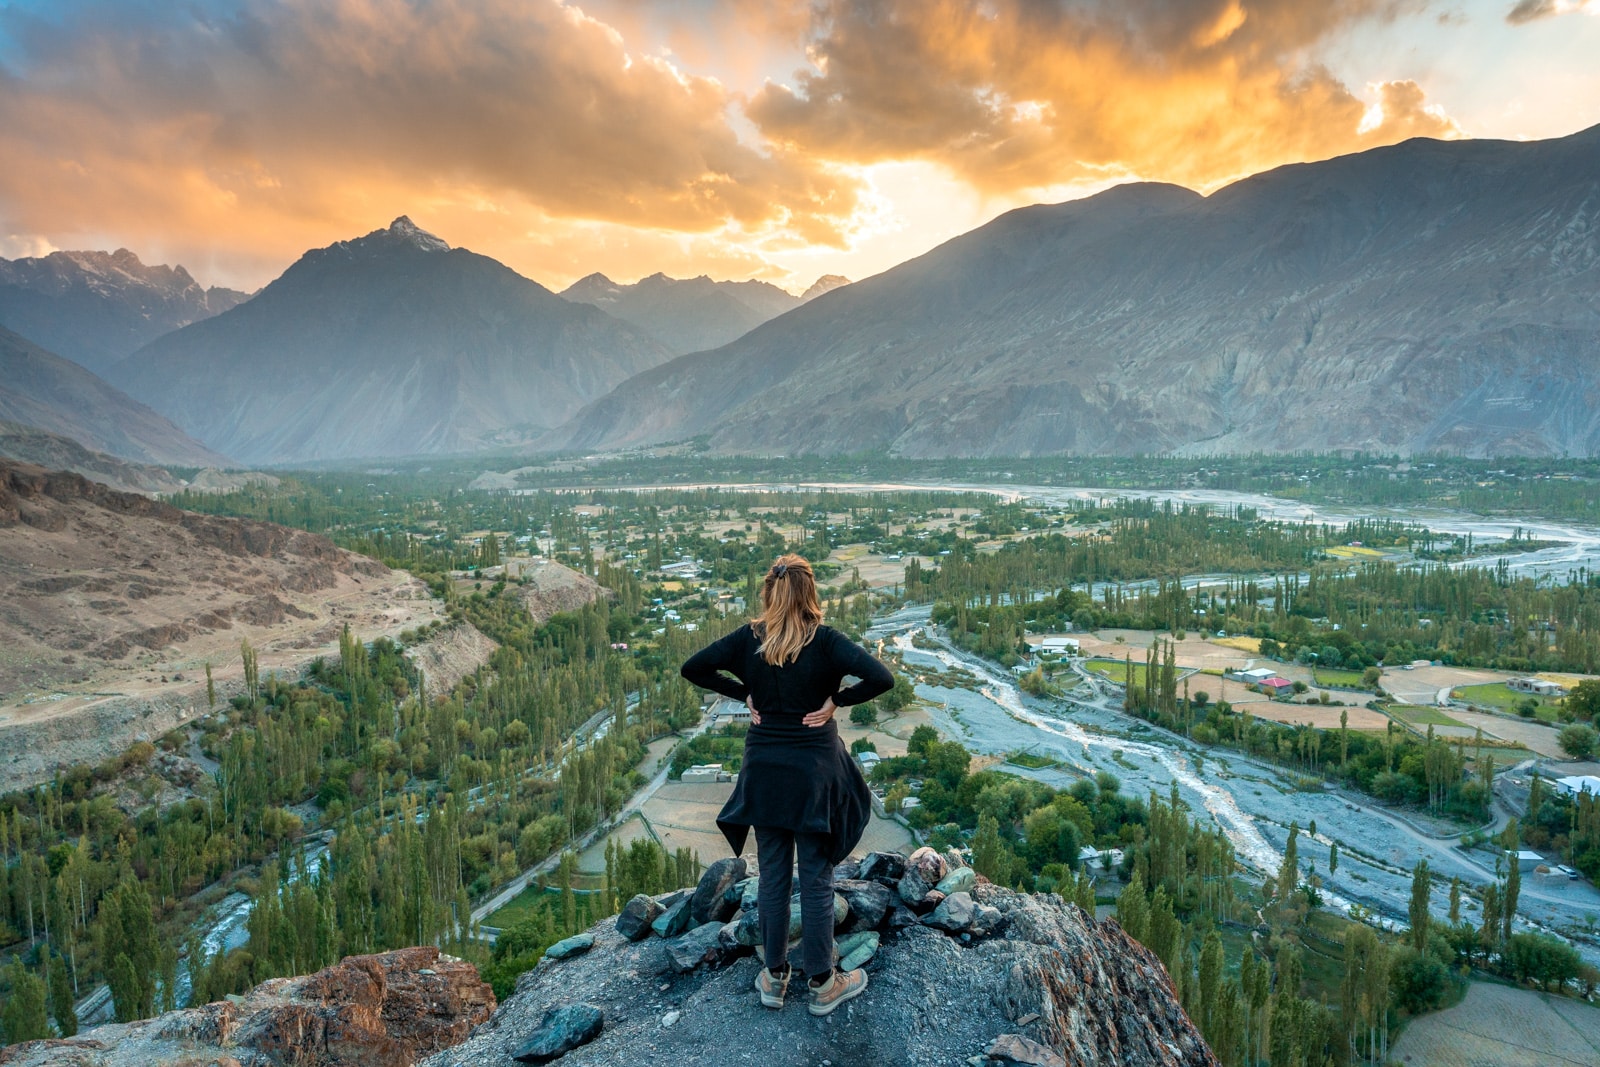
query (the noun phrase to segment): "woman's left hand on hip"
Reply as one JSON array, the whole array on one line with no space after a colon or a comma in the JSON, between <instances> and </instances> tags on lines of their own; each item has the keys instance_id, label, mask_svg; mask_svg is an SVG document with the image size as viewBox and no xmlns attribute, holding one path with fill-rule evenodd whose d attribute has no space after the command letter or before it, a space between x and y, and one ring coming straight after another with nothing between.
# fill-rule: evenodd
<instances>
[{"instance_id":1,"label":"woman's left hand on hip","mask_svg":"<svg viewBox=\"0 0 1600 1067\"><path fill-rule=\"evenodd\" d=\"M803 724L810 727L820 727L826 725L833 717L837 709L832 697L829 697L821 708L804 716L802 720Z\"/></svg>"},{"instance_id":2,"label":"woman's left hand on hip","mask_svg":"<svg viewBox=\"0 0 1600 1067\"><path fill-rule=\"evenodd\" d=\"M752 725L760 725L761 719L760 714L755 707L753 703L753 697L747 695L746 704L750 712L750 717Z\"/></svg>"}]
</instances>

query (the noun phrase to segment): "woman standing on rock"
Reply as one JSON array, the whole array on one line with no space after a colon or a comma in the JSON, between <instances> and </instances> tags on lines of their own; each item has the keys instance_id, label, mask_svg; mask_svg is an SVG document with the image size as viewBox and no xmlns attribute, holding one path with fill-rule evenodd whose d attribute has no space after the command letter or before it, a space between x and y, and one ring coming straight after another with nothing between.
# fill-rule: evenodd
<instances>
[{"instance_id":1,"label":"woman standing on rock","mask_svg":"<svg viewBox=\"0 0 1600 1067\"><path fill-rule=\"evenodd\" d=\"M834 717L837 709L865 702L893 688L893 676L887 668L863 648L821 622L823 614L811 565L797 554L780 557L763 579L760 617L692 656L681 669L691 683L747 704L752 716L737 786L716 820L736 855L742 854L748 831L755 829L759 873L758 910L766 965L756 978L763 1005L781 1008L792 971L787 959L792 869L798 855L804 966L809 977L810 1014L825 1015L866 989L865 971L837 972L834 965L833 867L857 845L869 819L871 799L867 784L840 739ZM846 675L860 680L841 691Z\"/></svg>"}]
</instances>

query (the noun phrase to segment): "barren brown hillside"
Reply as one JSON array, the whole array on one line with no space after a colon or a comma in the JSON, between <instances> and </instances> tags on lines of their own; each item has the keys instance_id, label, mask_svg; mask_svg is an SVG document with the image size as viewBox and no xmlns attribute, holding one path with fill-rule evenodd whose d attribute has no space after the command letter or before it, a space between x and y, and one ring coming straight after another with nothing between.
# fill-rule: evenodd
<instances>
[{"instance_id":1,"label":"barren brown hillside","mask_svg":"<svg viewBox=\"0 0 1600 1067\"><path fill-rule=\"evenodd\" d=\"M101 758L140 734L157 734L206 708L204 665L212 662L221 698L238 690L241 639L248 637L259 652L261 673L294 671L312 657L334 648L345 622L366 640L432 620L436 606L417 580L337 547L325 537L262 522L196 514L147 497L115 490L73 474L0 459L0 774L28 776L54 760Z\"/></svg>"}]
</instances>

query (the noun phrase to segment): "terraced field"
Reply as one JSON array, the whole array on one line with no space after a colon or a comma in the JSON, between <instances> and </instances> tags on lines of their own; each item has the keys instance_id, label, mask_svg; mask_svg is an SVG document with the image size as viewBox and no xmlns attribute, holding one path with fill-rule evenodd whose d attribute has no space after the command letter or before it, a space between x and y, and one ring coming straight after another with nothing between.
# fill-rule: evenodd
<instances>
[{"instance_id":1,"label":"terraced field","mask_svg":"<svg viewBox=\"0 0 1600 1067\"><path fill-rule=\"evenodd\" d=\"M1532 991L1487 983L1473 983L1460 1005L1412 1021L1390 1051L1390 1061L1422 1067L1593 1067L1600 1062L1600 1008Z\"/></svg>"}]
</instances>

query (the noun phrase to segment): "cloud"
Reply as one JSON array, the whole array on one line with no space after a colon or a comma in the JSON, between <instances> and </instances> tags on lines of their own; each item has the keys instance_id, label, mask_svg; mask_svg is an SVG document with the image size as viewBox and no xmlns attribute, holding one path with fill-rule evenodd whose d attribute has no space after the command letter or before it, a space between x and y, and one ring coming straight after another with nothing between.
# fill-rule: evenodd
<instances>
[{"instance_id":1,"label":"cloud","mask_svg":"<svg viewBox=\"0 0 1600 1067\"><path fill-rule=\"evenodd\" d=\"M1504 20L1513 25L1521 25L1546 18L1581 10L1587 6L1589 0L1519 0L1507 13Z\"/></svg>"},{"instance_id":2,"label":"cloud","mask_svg":"<svg viewBox=\"0 0 1600 1067\"><path fill-rule=\"evenodd\" d=\"M104 0L40 16L0 7L0 40L8 41L0 86L0 233L94 236L105 233L149 249L223 233L278 263L298 249L357 232L428 203L464 215L480 207L513 223L572 220L701 235L782 228L824 245L845 241L859 188L849 175L803 154L746 142L732 125L739 100L717 80L686 73L661 57L631 52L615 29L555 0L249 0L222 11L195 5L126 5Z\"/></svg>"},{"instance_id":3,"label":"cloud","mask_svg":"<svg viewBox=\"0 0 1600 1067\"><path fill-rule=\"evenodd\" d=\"M1309 58L1317 46L1360 23L1388 20L1422 6L1405 0L1329 0L1311 5L1295 0L1091 0L1071 5L1048 0L821 0L807 45L811 64L788 84L768 83L747 108L765 135L792 149L860 163L913 158L941 162L981 189L997 194L1123 175L1168 180L1203 189L1278 163L1323 158L1420 134L1447 136L1458 132L1447 118L1425 106L1420 88L1410 82L1391 83L1372 110L1332 73Z\"/></svg>"}]
</instances>

